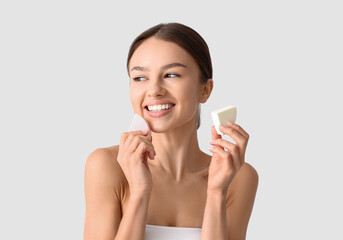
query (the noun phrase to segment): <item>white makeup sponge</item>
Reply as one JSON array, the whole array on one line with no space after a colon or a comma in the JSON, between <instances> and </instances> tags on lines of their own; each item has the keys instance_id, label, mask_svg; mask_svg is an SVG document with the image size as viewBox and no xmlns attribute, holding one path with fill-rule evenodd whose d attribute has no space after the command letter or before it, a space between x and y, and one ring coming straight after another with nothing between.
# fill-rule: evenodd
<instances>
[{"instance_id":1,"label":"white makeup sponge","mask_svg":"<svg viewBox=\"0 0 343 240\"><path fill-rule=\"evenodd\" d=\"M214 125L216 130L218 134L223 135L223 134L219 129L219 125L227 126L227 121L229 121L233 123L236 121L237 110L235 106L227 106L220 109L211 112Z\"/></svg>"},{"instance_id":2,"label":"white makeup sponge","mask_svg":"<svg viewBox=\"0 0 343 240\"><path fill-rule=\"evenodd\" d=\"M143 130L141 131L148 130L150 129L147 123L140 115L136 114L135 114L132 121L128 131L130 132L131 131L138 131Z\"/></svg>"}]
</instances>

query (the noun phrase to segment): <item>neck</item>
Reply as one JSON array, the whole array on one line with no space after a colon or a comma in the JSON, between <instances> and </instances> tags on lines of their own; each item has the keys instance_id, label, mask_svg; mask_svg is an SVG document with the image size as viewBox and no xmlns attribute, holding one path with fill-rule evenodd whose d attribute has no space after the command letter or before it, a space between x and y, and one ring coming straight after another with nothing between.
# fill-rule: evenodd
<instances>
[{"instance_id":1,"label":"neck","mask_svg":"<svg viewBox=\"0 0 343 240\"><path fill-rule=\"evenodd\" d=\"M149 161L152 165L161 167L165 171L173 177L176 181L180 181L187 173L193 172L199 169L200 160L203 154L199 147L198 142L197 135L197 131L196 127L192 121L190 121L189 124L186 124L181 127L173 129L167 132L159 133L152 132L152 142L154 146L156 153L155 160Z\"/></svg>"}]
</instances>

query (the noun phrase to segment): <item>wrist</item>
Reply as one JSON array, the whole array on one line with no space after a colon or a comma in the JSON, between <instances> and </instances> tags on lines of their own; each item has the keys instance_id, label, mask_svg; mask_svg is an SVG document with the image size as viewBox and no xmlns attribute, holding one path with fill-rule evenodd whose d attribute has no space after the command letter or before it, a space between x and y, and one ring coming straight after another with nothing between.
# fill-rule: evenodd
<instances>
[{"instance_id":1,"label":"wrist","mask_svg":"<svg viewBox=\"0 0 343 240\"><path fill-rule=\"evenodd\" d=\"M210 196L214 196L220 198L224 198L224 199L226 198L227 190L225 189L216 189L208 188L207 191L207 195Z\"/></svg>"},{"instance_id":2,"label":"wrist","mask_svg":"<svg viewBox=\"0 0 343 240\"><path fill-rule=\"evenodd\" d=\"M149 190L132 190L134 191L130 191L130 199L137 199L139 200L150 199L151 193L153 191Z\"/></svg>"}]
</instances>

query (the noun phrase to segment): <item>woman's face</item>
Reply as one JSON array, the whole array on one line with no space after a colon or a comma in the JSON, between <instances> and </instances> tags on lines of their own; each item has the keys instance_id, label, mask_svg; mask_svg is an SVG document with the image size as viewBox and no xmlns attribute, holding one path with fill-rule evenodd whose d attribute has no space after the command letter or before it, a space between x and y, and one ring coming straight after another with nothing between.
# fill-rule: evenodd
<instances>
[{"instance_id":1,"label":"woman's face","mask_svg":"<svg viewBox=\"0 0 343 240\"><path fill-rule=\"evenodd\" d=\"M195 128L197 123L197 112L198 106L201 101L202 90L204 85L200 83L200 70L194 59L183 49L174 43L151 37L143 42L136 50L132 56L129 63L130 87L130 99L134 112L142 116L148 123L153 132L164 132L183 125L191 121L194 122Z\"/></svg>"}]
</instances>

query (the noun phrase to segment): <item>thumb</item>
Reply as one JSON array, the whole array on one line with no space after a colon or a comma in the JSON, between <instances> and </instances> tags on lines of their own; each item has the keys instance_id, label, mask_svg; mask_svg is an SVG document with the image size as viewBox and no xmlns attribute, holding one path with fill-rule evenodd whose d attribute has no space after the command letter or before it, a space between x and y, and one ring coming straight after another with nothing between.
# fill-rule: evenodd
<instances>
[{"instance_id":1,"label":"thumb","mask_svg":"<svg viewBox=\"0 0 343 240\"><path fill-rule=\"evenodd\" d=\"M218 134L213 124L211 128L212 138L213 140L217 139L221 139L222 138L221 135Z\"/></svg>"},{"instance_id":2,"label":"thumb","mask_svg":"<svg viewBox=\"0 0 343 240\"><path fill-rule=\"evenodd\" d=\"M149 128L148 132L148 136L147 134L149 140L152 141L152 139L151 130Z\"/></svg>"},{"instance_id":3,"label":"thumb","mask_svg":"<svg viewBox=\"0 0 343 240\"><path fill-rule=\"evenodd\" d=\"M150 140L152 140L151 130L149 129L147 130L140 130L144 133L142 134L148 138L148 140L152 141Z\"/></svg>"},{"instance_id":4,"label":"thumb","mask_svg":"<svg viewBox=\"0 0 343 240\"><path fill-rule=\"evenodd\" d=\"M211 130L212 136L212 140L219 139L223 138L221 136L221 135L218 134L214 126L215 125L212 125ZM222 146L221 148L223 149Z\"/></svg>"}]
</instances>

